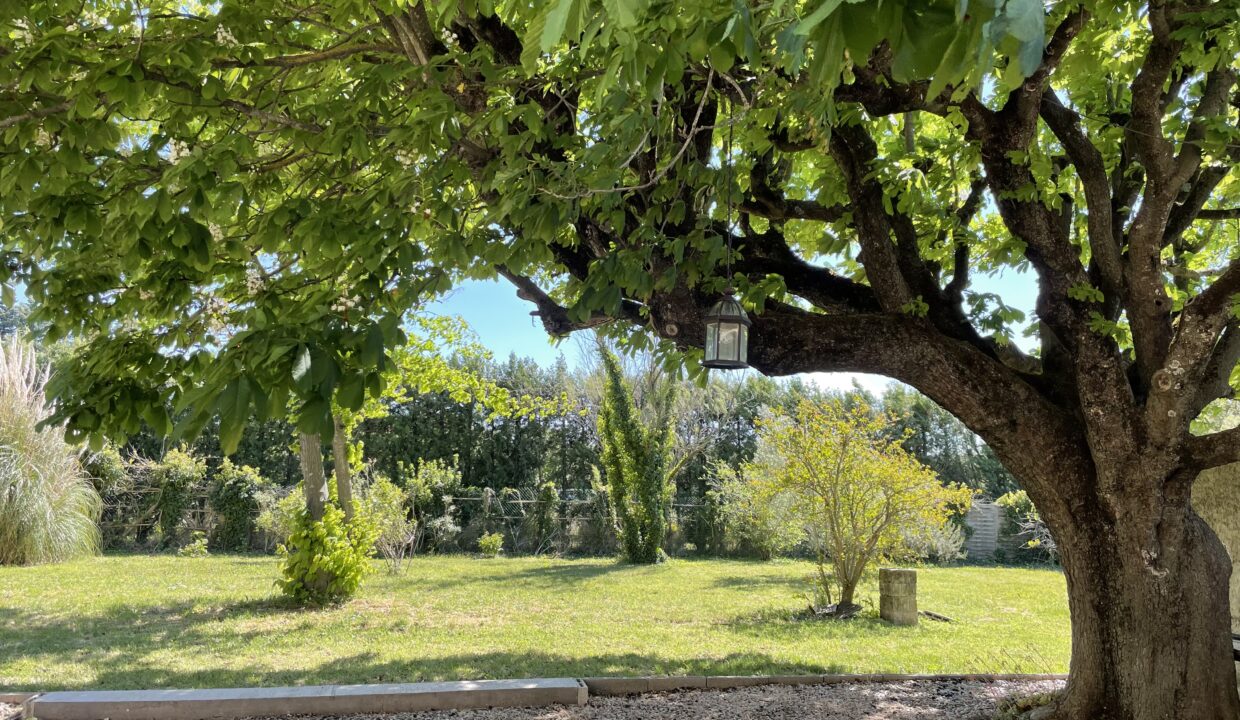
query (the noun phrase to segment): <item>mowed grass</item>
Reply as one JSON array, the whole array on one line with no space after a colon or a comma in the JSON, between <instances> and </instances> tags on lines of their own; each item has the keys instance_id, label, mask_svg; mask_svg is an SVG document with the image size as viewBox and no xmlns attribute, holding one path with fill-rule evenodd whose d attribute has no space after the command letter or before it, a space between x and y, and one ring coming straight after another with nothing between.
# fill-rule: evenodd
<instances>
[{"instance_id":1,"label":"mowed grass","mask_svg":"<svg viewBox=\"0 0 1240 720\"><path fill-rule=\"evenodd\" d=\"M1063 576L1054 570L981 567L919 569L920 607L955 618L952 624L924 620L914 628L889 627L877 618L877 593L872 584L863 594L867 610L856 620L841 622L803 619L805 582L812 566L796 561L677 560L660 566L635 567L604 559L574 560L528 558L486 560L452 556L417 558L403 576L372 575L358 598L340 607L300 611L283 605L272 584L278 568L275 558L124 556L29 568L0 568L0 690L258 686L523 677L670 674L713 674L1066 672L1069 653L1069 621Z\"/></svg>"}]
</instances>

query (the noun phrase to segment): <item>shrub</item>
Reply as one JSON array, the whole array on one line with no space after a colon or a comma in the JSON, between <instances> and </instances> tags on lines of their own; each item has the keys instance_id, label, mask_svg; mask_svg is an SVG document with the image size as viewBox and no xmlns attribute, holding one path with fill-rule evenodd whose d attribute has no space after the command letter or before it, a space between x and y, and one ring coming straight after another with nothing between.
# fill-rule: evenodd
<instances>
[{"instance_id":1,"label":"shrub","mask_svg":"<svg viewBox=\"0 0 1240 720\"><path fill-rule=\"evenodd\" d=\"M92 453L85 459L84 468L89 475L92 483L100 495L105 497L128 489L132 484L125 461L117 447L111 443L107 443L97 452Z\"/></svg>"},{"instance_id":2,"label":"shrub","mask_svg":"<svg viewBox=\"0 0 1240 720\"><path fill-rule=\"evenodd\" d=\"M759 425L759 450L753 461L744 465L744 473L757 485L757 496L772 504L789 503L787 513L779 513L799 529L814 550L817 561L817 597L843 616L855 611L854 594L857 586L869 566L880 557L901 552L904 535L913 529L944 525L955 507L966 507L972 492L964 488L946 487L901 444L903 438L891 432L894 419L874 412L862 402L846 408L841 402L816 403L804 400L792 415L763 418Z\"/></svg>"},{"instance_id":3,"label":"shrub","mask_svg":"<svg viewBox=\"0 0 1240 720\"><path fill-rule=\"evenodd\" d=\"M962 559L965 555L964 547L965 537L961 525L955 522L935 523L915 528L904 534L905 545L914 557L936 563L949 563Z\"/></svg>"},{"instance_id":4,"label":"shrub","mask_svg":"<svg viewBox=\"0 0 1240 720\"><path fill-rule=\"evenodd\" d=\"M174 449L167 453L161 461L150 465L149 471L153 482L159 489L159 499L157 503L162 542L165 547L175 543L178 537L181 524L195 494L202 486L206 476L206 461L193 456L188 450Z\"/></svg>"},{"instance_id":5,"label":"shrub","mask_svg":"<svg viewBox=\"0 0 1240 720\"><path fill-rule=\"evenodd\" d=\"M101 499L102 509L99 518L99 524L102 548L122 547L133 541L135 527L144 521L144 510L149 510L146 496L136 492L134 479L129 470L129 465L114 444L107 443L97 452L89 454L85 459L84 467Z\"/></svg>"},{"instance_id":6,"label":"shrub","mask_svg":"<svg viewBox=\"0 0 1240 720\"><path fill-rule=\"evenodd\" d=\"M377 533L377 549L391 574L399 574L413 551L417 527L416 522L409 517L408 497L406 492L381 475L369 485L361 501L363 512L369 516L375 524Z\"/></svg>"},{"instance_id":7,"label":"shrub","mask_svg":"<svg viewBox=\"0 0 1240 720\"><path fill-rule=\"evenodd\" d=\"M468 523L462 523L478 537L497 531L501 526L504 513L504 509L500 494L490 487L486 487L481 490L476 508L470 514Z\"/></svg>"},{"instance_id":8,"label":"shrub","mask_svg":"<svg viewBox=\"0 0 1240 720\"><path fill-rule=\"evenodd\" d=\"M496 532L483 534L478 541L478 550L483 557L490 558L495 558L500 554L503 548L503 534Z\"/></svg>"},{"instance_id":9,"label":"shrub","mask_svg":"<svg viewBox=\"0 0 1240 720\"><path fill-rule=\"evenodd\" d=\"M210 555L206 533L199 531L193 531L191 541L178 549L176 554L181 557L206 557Z\"/></svg>"},{"instance_id":10,"label":"shrub","mask_svg":"<svg viewBox=\"0 0 1240 720\"><path fill-rule=\"evenodd\" d=\"M225 551L249 551L256 524L256 518L259 512L259 495L269 483L253 468L247 465L235 465L226 457L215 477L208 499L211 507L219 517L219 523L213 530L211 542L213 548Z\"/></svg>"},{"instance_id":11,"label":"shrub","mask_svg":"<svg viewBox=\"0 0 1240 720\"><path fill-rule=\"evenodd\" d=\"M287 543L279 546L278 552L283 561L281 579L276 582L287 597L302 605L322 605L343 602L355 594L364 578L372 569L368 559L374 554L377 532L374 524L361 512L355 514L352 522L346 524L342 509L328 503L321 521L312 521L306 511L299 512Z\"/></svg>"},{"instance_id":12,"label":"shrub","mask_svg":"<svg viewBox=\"0 0 1240 720\"><path fill-rule=\"evenodd\" d=\"M46 416L45 386L49 374L39 363L31 346L14 338L0 348L0 565L54 562L97 551L99 540L97 522L101 505L100 497L85 473L78 452L64 440L62 427L39 427Z\"/></svg>"},{"instance_id":13,"label":"shrub","mask_svg":"<svg viewBox=\"0 0 1240 720\"><path fill-rule=\"evenodd\" d=\"M1015 539L1021 543L1019 559L1026 561L1038 562L1055 561L1057 549L1053 538L1032 502L1024 490L1016 490L1002 496L995 501L1004 511L1004 519L1001 532L1004 536Z\"/></svg>"},{"instance_id":14,"label":"shrub","mask_svg":"<svg viewBox=\"0 0 1240 720\"><path fill-rule=\"evenodd\" d=\"M414 464L398 463L398 482L408 493L414 521L417 525L419 536L415 543L415 549L426 541L433 550L444 550L455 542L462 529L455 519L457 511L452 500L461 492L461 473L454 464L439 459L427 460L420 459Z\"/></svg>"},{"instance_id":15,"label":"shrub","mask_svg":"<svg viewBox=\"0 0 1240 720\"><path fill-rule=\"evenodd\" d=\"M462 529L454 518L455 508L449 504L447 514L432 519L425 524L427 538L430 542L431 547L437 550L445 550L454 544Z\"/></svg>"},{"instance_id":16,"label":"shrub","mask_svg":"<svg viewBox=\"0 0 1240 720\"><path fill-rule=\"evenodd\" d=\"M721 518L723 536L720 549L732 554L753 557L766 560L797 545L801 539L801 529L791 517L793 510L793 497L788 494L767 495L761 486L746 479L743 474L721 463L715 467L714 489L710 494ZM760 447L759 452L770 449Z\"/></svg>"},{"instance_id":17,"label":"shrub","mask_svg":"<svg viewBox=\"0 0 1240 720\"><path fill-rule=\"evenodd\" d=\"M662 557L662 544L667 531L667 516L673 490L669 468L672 439L671 407L672 397L670 386L656 399L656 418L649 428L640 419L631 389L623 376L618 359L610 351L602 350L602 357L606 375L606 384L598 421L602 465L623 555L628 561L636 563L655 563Z\"/></svg>"},{"instance_id":18,"label":"shrub","mask_svg":"<svg viewBox=\"0 0 1240 720\"><path fill-rule=\"evenodd\" d=\"M255 523L257 528L264 536L264 542L273 543L270 547L280 544L292 535L297 522L298 515L305 507L303 486L299 484L284 492L272 487L265 488L260 492L257 499L260 508Z\"/></svg>"}]
</instances>

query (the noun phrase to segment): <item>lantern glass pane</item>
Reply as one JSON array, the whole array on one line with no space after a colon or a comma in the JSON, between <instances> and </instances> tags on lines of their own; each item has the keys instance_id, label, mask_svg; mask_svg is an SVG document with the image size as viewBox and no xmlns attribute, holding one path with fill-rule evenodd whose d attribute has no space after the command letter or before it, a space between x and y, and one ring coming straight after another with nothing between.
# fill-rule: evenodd
<instances>
[{"instance_id":1,"label":"lantern glass pane","mask_svg":"<svg viewBox=\"0 0 1240 720\"><path fill-rule=\"evenodd\" d=\"M720 323L719 336L719 349L718 354L721 359L732 360L737 360L739 349L739 337L740 325L736 323Z\"/></svg>"},{"instance_id":2,"label":"lantern glass pane","mask_svg":"<svg viewBox=\"0 0 1240 720\"><path fill-rule=\"evenodd\" d=\"M742 363L747 363L748 328L743 326L739 326L740 350L738 360Z\"/></svg>"},{"instance_id":3,"label":"lantern glass pane","mask_svg":"<svg viewBox=\"0 0 1240 720\"><path fill-rule=\"evenodd\" d=\"M716 322L709 322L706 327L706 340L704 348L704 357L706 361L712 361L718 358L717 348L718 326Z\"/></svg>"}]
</instances>

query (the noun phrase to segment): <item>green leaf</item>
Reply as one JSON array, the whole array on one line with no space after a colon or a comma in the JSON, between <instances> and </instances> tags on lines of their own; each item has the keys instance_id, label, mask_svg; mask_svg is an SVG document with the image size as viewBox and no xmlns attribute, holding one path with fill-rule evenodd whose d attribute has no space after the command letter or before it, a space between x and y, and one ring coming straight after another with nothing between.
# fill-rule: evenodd
<instances>
[{"instance_id":1,"label":"green leaf","mask_svg":"<svg viewBox=\"0 0 1240 720\"><path fill-rule=\"evenodd\" d=\"M795 34L804 36L810 34L815 28L841 5L844 0L824 0L813 13L803 19L795 27Z\"/></svg>"},{"instance_id":2,"label":"green leaf","mask_svg":"<svg viewBox=\"0 0 1240 720\"><path fill-rule=\"evenodd\" d=\"M522 42L522 49L520 57L521 64L527 75L532 75L536 72L539 59L541 55L541 40L544 36L548 15L552 6L543 4L537 11L530 20L526 28L526 32Z\"/></svg>"},{"instance_id":3,"label":"green leaf","mask_svg":"<svg viewBox=\"0 0 1240 720\"><path fill-rule=\"evenodd\" d=\"M309 372L312 366L311 353L308 346L302 345L296 358L292 370L292 376L294 381L300 383L309 376Z\"/></svg>"},{"instance_id":4,"label":"green leaf","mask_svg":"<svg viewBox=\"0 0 1240 720\"><path fill-rule=\"evenodd\" d=\"M852 58L859 62L869 57L872 51L883 38L889 26L883 24L878 16L883 6L892 7L895 3L887 2L882 4L870 3L848 3L839 10L842 16L842 29L846 46Z\"/></svg>"},{"instance_id":5,"label":"green leaf","mask_svg":"<svg viewBox=\"0 0 1240 720\"><path fill-rule=\"evenodd\" d=\"M543 52L548 52L559 43L564 34L568 19L576 4L576 0L558 0L547 5L545 24L539 42L539 46Z\"/></svg>"},{"instance_id":6,"label":"green leaf","mask_svg":"<svg viewBox=\"0 0 1240 720\"><path fill-rule=\"evenodd\" d=\"M645 12L649 4L649 0L601 0L609 18L621 28L630 28L637 24L638 20Z\"/></svg>"},{"instance_id":7,"label":"green leaf","mask_svg":"<svg viewBox=\"0 0 1240 720\"><path fill-rule=\"evenodd\" d=\"M1086 302L1101 303L1105 301L1105 297L1104 293L1087 282L1083 282L1068 289L1068 293L1069 297L1077 301Z\"/></svg>"},{"instance_id":8,"label":"green leaf","mask_svg":"<svg viewBox=\"0 0 1240 720\"><path fill-rule=\"evenodd\" d=\"M143 408L141 413L143 418L154 433L158 436L163 437L168 435L171 430L171 424L169 416L166 409L162 404L156 403L146 403Z\"/></svg>"},{"instance_id":9,"label":"green leaf","mask_svg":"<svg viewBox=\"0 0 1240 720\"><path fill-rule=\"evenodd\" d=\"M249 379L242 376L233 380L221 394L217 402L217 411L220 416L220 440L221 450L226 454L230 454L236 450L248 419L251 395Z\"/></svg>"},{"instance_id":10,"label":"green leaf","mask_svg":"<svg viewBox=\"0 0 1240 720\"><path fill-rule=\"evenodd\" d=\"M365 377L357 374L348 374L340 383L337 390L337 401L340 406L351 411L357 411L361 409L365 398Z\"/></svg>"},{"instance_id":11,"label":"green leaf","mask_svg":"<svg viewBox=\"0 0 1240 720\"><path fill-rule=\"evenodd\" d=\"M363 366L370 368L377 368L382 369L383 362L385 355L385 344L382 329L376 325L371 327L366 336L365 342L360 354L360 360Z\"/></svg>"}]
</instances>

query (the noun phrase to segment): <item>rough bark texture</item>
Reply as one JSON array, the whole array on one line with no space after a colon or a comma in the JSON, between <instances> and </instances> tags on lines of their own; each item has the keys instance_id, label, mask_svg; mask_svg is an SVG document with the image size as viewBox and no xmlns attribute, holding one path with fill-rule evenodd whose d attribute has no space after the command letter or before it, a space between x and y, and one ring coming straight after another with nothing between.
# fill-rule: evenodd
<instances>
[{"instance_id":1,"label":"rough bark texture","mask_svg":"<svg viewBox=\"0 0 1240 720\"><path fill-rule=\"evenodd\" d=\"M348 463L347 438L344 427L338 417L333 417L333 435L332 444L333 468L337 486L337 498L345 517L346 522L352 521L354 513L354 506L351 482L351 470Z\"/></svg>"},{"instance_id":2,"label":"rough bark texture","mask_svg":"<svg viewBox=\"0 0 1240 720\"><path fill-rule=\"evenodd\" d=\"M1059 545L1068 582L1072 623L1073 651L1068 689L1058 716L1066 718L1240 718L1234 667L1230 660L1231 645L1227 590L1232 563L1215 535L1193 511L1181 503L1174 506L1130 508L1137 513L1160 512L1174 528L1166 531L1161 546L1169 552L1158 563L1147 561L1147 539L1110 522L1093 522L1061 534L1067 542ZM1092 514L1105 515L1099 508Z\"/></svg>"},{"instance_id":3,"label":"rough bark texture","mask_svg":"<svg viewBox=\"0 0 1240 720\"><path fill-rule=\"evenodd\" d=\"M303 478L303 485L308 513L313 521L323 520L325 505L322 495L324 486L326 482L322 458L321 441L318 434L300 433L298 444L299 453Z\"/></svg>"}]
</instances>

